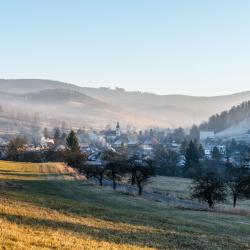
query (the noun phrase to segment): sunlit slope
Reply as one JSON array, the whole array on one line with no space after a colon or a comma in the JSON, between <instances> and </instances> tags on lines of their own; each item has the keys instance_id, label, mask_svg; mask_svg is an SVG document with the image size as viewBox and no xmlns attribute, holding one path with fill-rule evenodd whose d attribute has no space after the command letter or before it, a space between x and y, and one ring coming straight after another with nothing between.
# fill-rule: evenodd
<instances>
[{"instance_id":1,"label":"sunlit slope","mask_svg":"<svg viewBox=\"0 0 250 250\"><path fill-rule=\"evenodd\" d=\"M0 223L1 227L0 236L1 247L5 246L6 249L140 249L239 249L250 249L250 218L245 217L175 209L128 195L94 187L76 176L74 172L62 164L38 164L22 163L0 162Z\"/></svg>"}]
</instances>

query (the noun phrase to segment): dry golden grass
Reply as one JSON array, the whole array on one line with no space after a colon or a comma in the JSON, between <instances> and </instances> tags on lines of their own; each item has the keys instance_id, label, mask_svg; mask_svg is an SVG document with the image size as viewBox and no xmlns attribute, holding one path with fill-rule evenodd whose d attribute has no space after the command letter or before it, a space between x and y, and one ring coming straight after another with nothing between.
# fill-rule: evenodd
<instances>
[{"instance_id":1,"label":"dry golden grass","mask_svg":"<svg viewBox=\"0 0 250 250\"><path fill-rule=\"evenodd\" d=\"M2 199L0 208L1 220L0 218L1 227L0 240L2 246L7 249L48 249L52 248L61 249L119 249L142 249L142 247L137 247L130 244L120 244L96 239L85 233L86 229L91 228L97 231L105 228L114 231L135 232L139 230L147 232L148 228L137 228L137 227L114 223L110 223L92 218L84 218L77 216L72 216L51 210L44 209L21 202L12 202ZM71 232L71 228L73 228L75 232ZM69 230L65 229L69 226Z\"/></svg>"},{"instance_id":2,"label":"dry golden grass","mask_svg":"<svg viewBox=\"0 0 250 250\"><path fill-rule=\"evenodd\" d=\"M5 162L0 161L0 183L6 183L0 187L0 242L2 249L199 249L250 249L250 219L242 216L225 215L214 213L199 212L180 210L171 208L135 197L95 187L81 180L74 171L63 164L57 163L38 164ZM7 183L13 185L5 185Z\"/></svg>"}]
</instances>

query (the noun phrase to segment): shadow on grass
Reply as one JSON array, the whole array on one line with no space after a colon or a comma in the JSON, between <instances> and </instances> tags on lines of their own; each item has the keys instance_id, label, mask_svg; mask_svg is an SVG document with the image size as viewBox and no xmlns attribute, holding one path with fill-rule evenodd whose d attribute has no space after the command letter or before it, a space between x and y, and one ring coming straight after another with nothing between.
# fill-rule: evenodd
<instances>
[{"instance_id":1,"label":"shadow on grass","mask_svg":"<svg viewBox=\"0 0 250 250\"><path fill-rule=\"evenodd\" d=\"M35 218L27 217L19 215L12 215L4 213L0 213L0 218L7 220L18 225L30 226L35 228L39 228L43 230L49 229L56 230L60 230L69 231L73 232L86 234L92 237L96 240L100 240L107 241L111 243L124 244L130 244L136 246L143 247L141 246L152 247L162 249L170 248L171 249L175 249L178 245L178 249L197 249L201 247L204 249L214 249L208 245L206 240L204 240L198 235L174 232L175 231L155 232L151 232L142 230L132 231L124 231L113 229L102 228L85 225L76 223L46 219ZM231 249L243 249L236 245Z\"/></svg>"}]
</instances>

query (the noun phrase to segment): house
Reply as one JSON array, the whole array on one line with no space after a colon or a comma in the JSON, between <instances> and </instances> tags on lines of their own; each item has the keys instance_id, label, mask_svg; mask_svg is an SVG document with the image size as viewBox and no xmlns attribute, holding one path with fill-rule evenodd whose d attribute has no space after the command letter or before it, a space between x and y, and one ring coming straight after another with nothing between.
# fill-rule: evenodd
<instances>
[{"instance_id":1,"label":"house","mask_svg":"<svg viewBox=\"0 0 250 250\"><path fill-rule=\"evenodd\" d=\"M42 147L50 147L54 145L54 140L49 138L42 137L41 140L40 144L41 144Z\"/></svg>"},{"instance_id":2,"label":"house","mask_svg":"<svg viewBox=\"0 0 250 250\"><path fill-rule=\"evenodd\" d=\"M119 148L125 145L124 144L122 141L122 140L119 139L117 140L112 144L114 148Z\"/></svg>"}]
</instances>

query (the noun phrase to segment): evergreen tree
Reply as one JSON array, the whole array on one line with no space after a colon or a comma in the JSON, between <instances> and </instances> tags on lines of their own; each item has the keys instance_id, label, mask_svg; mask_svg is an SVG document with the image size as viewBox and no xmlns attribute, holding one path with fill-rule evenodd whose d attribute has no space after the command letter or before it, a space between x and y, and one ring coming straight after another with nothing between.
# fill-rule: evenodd
<instances>
[{"instance_id":1,"label":"evergreen tree","mask_svg":"<svg viewBox=\"0 0 250 250\"><path fill-rule=\"evenodd\" d=\"M67 137L66 140L66 144L68 148L69 149L73 152L78 152L80 151L80 147L79 144L78 139L74 131L72 129L71 131Z\"/></svg>"},{"instance_id":2,"label":"evergreen tree","mask_svg":"<svg viewBox=\"0 0 250 250\"><path fill-rule=\"evenodd\" d=\"M187 177L193 177L197 175L200 169L199 159L200 157L199 151L196 144L191 140L186 150L185 157L186 160L185 167L186 165L185 174Z\"/></svg>"},{"instance_id":3,"label":"evergreen tree","mask_svg":"<svg viewBox=\"0 0 250 250\"><path fill-rule=\"evenodd\" d=\"M79 143L76 135L74 131L72 130L69 134L66 139L67 150L65 151L66 161L72 167L80 169L86 157L81 153Z\"/></svg>"},{"instance_id":4,"label":"evergreen tree","mask_svg":"<svg viewBox=\"0 0 250 250\"><path fill-rule=\"evenodd\" d=\"M186 166L192 166L190 165L199 163L199 152L195 143L191 140L189 143L188 147L187 147L185 156L186 160Z\"/></svg>"}]
</instances>

